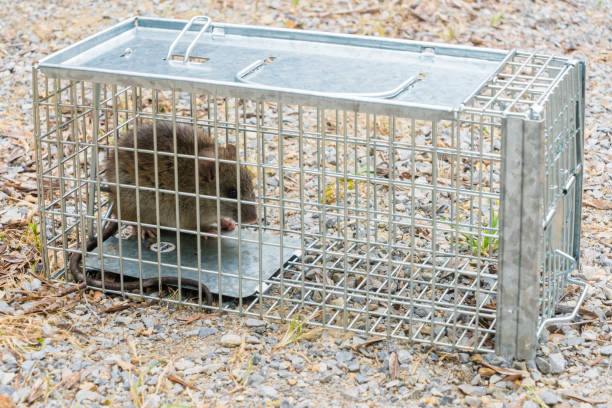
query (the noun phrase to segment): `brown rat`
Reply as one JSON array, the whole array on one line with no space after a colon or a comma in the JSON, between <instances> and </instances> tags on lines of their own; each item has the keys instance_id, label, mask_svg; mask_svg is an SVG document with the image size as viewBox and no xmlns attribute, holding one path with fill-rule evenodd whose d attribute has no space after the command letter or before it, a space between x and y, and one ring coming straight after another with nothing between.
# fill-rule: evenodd
<instances>
[{"instance_id":1,"label":"brown rat","mask_svg":"<svg viewBox=\"0 0 612 408\"><path fill-rule=\"evenodd\" d=\"M111 183L117 183L136 186L135 152L131 151L118 150L118 179L115 164L115 151L110 152L105 164L105 180ZM231 160L235 163L219 163L219 197L237 200L237 186L236 147L230 144L224 147L218 146L218 159ZM196 166L195 159L177 157L178 192L196 193ZM175 155L157 154L158 189L175 191ZM198 159L199 182L199 194L217 197L215 161ZM138 151L138 186L155 188L155 154ZM179 196L179 228L197 230L197 218L196 197ZM159 192L159 226L176 227L176 205L175 194ZM120 219L137 222L137 209L136 192L134 188L120 187ZM157 224L155 191L141 190L139 191L140 221L147 224ZM178 154L195 155L194 130L192 126L176 123L176 145ZM217 199L199 198L200 231L210 231L213 224L217 224ZM156 127L157 139L157 151L174 153L174 141L172 123L158 120ZM220 201L221 228L225 230L233 230L238 216L238 202ZM240 169L240 200L255 202L255 188L253 178L246 166L242 165ZM198 128L197 141L198 157L215 158L214 139ZM145 124L137 131L136 140L138 150L154 150L153 124ZM258 218L255 204L240 204L241 223L254 223ZM118 147L134 148L134 134L129 132L118 140ZM111 194L114 204L114 214L118 215L116 186L110 185ZM155 236L155 229L142 227L143 236Z\"/></svg>"}]
</instances>

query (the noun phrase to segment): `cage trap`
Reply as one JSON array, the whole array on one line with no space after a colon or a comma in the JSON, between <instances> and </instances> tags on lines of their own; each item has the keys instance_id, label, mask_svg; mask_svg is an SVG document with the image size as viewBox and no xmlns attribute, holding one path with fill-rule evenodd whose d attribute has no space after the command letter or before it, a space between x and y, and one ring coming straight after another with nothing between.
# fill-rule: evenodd
<instances>
[{"instance_id":1,"label":"cage trap","mask_svg":"<svg viewBox=\"0 0 612 408\"><path fill-rule=\"evenodd\" d=\"M180 303L284 321L308 315L310 324L464 350L534 358L538 335L547 325L571 319L575 314L556 316L555 309L571 284L583 288L576 298L576 311L585 296L585 284L572 278L580 256L580 235L585 87L584 62L538 53L509 51L360 36L218 23L200 16L187 21L134 17L41 60L33 69L34 113L44 266L48 274L70 278L67 261L77 254L87 254L86 266L142 279L168 273L205 279L211 289L222 292L214 307L179 298ZM208 157L219 169L230 164L253 172L253 199L228 193L221 184L197 192L110 177L104 170L107 158L128 151L136 161L143 156L200 162L203 155L118 144L127 137L136 140L143 128L156 129L161 124L174 135L181 126L208 135L216 150L229 148L236 156ZM196 230L167 224L163 242L176 246L174 252L156 253L129 240L108 241L102 250L86 251L86 245L108 221L149 228L164 227L157 218L146 218L162 209L157 200L164 204L193 199L210 200L218 214L223 206L256 206L258 217L253 223L243 218L240 235L222 238L221 257L211 240L197 251ZM143 195L140 218L123 219L110 211L113 189ZM238 302L222 302L224 295L241 295ZM114 254L120 243L125 252ZM181 177L199 177L187 171ZM235 250L240 245L240 263Z\"/></svg>"}]
</instances>

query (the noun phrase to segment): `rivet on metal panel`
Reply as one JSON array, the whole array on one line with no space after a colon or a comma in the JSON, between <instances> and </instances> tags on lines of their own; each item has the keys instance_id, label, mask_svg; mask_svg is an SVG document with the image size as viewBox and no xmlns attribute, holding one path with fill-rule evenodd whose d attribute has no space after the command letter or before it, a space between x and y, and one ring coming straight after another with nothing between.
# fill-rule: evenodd
<instances>
[{"instance_id":1,"label":"rivet on metal panel","mask_svg":"<svg viewBox=\"0 0 612 408\"><path fill-rule=\"evenodd\" d=\"M212 39L214 39L217 37L224 37L225 35L225 29L221 27L214 27L212 31Z\"/></svg>"},{"instance_id":2,"label":"rivet on metal panel","mask_svg":"<svg viewBox=\"0 0 612 408\"><path fill-rule=\"evenodd\" d=\"M532 105L529 111L529 118L533 120L538 120L542 118L542 115L544 111L544 107L541 105L533 104L535 105Z\"/></svg>"}]
</instances>

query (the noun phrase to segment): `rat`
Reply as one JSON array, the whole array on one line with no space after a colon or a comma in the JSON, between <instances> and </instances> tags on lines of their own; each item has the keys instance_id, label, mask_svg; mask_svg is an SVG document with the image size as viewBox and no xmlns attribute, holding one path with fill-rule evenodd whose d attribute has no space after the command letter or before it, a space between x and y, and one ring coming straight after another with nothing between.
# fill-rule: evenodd
<instances>
[{"instance_id":1,"label":"rat","mask_svg":"<svg viewBox=\"0 0 612 408\"><path fill-rule=\"evenodd\" d=\"M216 172L215 160L202 160L202 158L215 158L215 142L212 136L198 129L197 134L197 152L195 151L194 128L190 125L176 123L176 146L178 154L198 155L199 195L217 196L216 181L219 177L219 197L236 200L238 196L237 169L235 162L237 158L235 145L218 146L218 159L235 161L232 163L219 162L219 176ZM199 210L195 198L179 195L178 201L180 229L197 230L197 211L200 215L200 230L216 233L217 216L217 199L199 197ZM159 220L157 220L155 191L140 190L139 191L140 222L150 224L176 228L176 203L175 194L159 192ZM115 164L115 152L111 151L105 162L105 180L109 182L136 186L135 152L118 150L118 174ZM117 200L120 199L121 220L137 222L136 188L120 187L118 198L116 186L110 184L110 191L114 205L114 215L118 216ZM196 193L196 163L194 158L185 158L177 157L178 192ZM157 161L158 189L175 191L175 156L157 153ZM138 186L155 188L155 154L138 151ZM164 121L156 121L157 151L174 153L174 140L172 123ZM235 229L239 209L236 201L220 201L220 223L217 227L227 231ZM255 185L252 175L245 165L240 165L240 200L255 202ZM142 125L136 135L136 149L154 150L153 123ZM255 223L257 219L256 204L240 203L240 217L242 223ZM135 148L134 133L128 132L117 141L119 147ZM156 236L156 228L140 227L143 239ZM135 225L132 234L137 234Z\"/></svg>"}]
</instances>

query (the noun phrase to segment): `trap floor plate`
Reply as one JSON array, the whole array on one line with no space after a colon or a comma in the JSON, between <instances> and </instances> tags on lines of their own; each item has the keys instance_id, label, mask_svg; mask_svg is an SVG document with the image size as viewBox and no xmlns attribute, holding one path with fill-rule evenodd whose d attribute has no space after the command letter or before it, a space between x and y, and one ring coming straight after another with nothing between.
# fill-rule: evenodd
<instances>
[{"instance_id":1,"label":"trap floor plate","mask_svg":"<svg viewBox=\"0 0 612 408\"><path fill-rule=\"evenodd\" d=\"M242 289L242 297L251 296L259 290L259 279L263 281L267 280L292 258L300 255L300 240L293 238L284 238L281 258L280 236L275 234L262 233L260 253L258 232L241 230L240 256ZM142 269L142 279L158 278L158 253L156 249L157 240L143 241L141 249L141 262L138 262L138 240L134 237L121 239L121 258L119 258L119 238L113 235L103 243L103 260L105 273L113 273L119 275L122 268L124 276L138 278ZM238 231L222 234L221 243L221 289L223 296L240 297L239 278ZM219 294L218 263L218 247L217 240L207 240L201 239L201 267L200 282L206 285L212 293ZM197 248L196 236L189 234L180 234L180 251L181 277L198 281ZM177 238L176 234L171 232L162 232L160 239L161 277L177 277ZM88 269L101 270L100 258L96 249L86 255L85 262Z\"/></svg>"}]
</instances>

